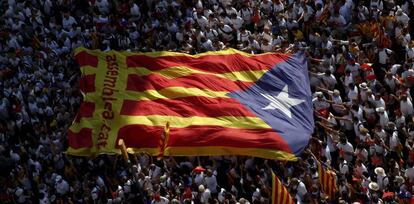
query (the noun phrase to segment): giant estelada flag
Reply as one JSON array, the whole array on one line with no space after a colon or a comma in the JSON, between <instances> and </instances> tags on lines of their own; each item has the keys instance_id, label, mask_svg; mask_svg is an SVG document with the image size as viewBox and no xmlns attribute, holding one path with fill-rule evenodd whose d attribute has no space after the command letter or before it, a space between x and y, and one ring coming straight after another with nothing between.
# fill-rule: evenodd
<instances>
[{"instance_id":1,"label":"giant estelada flag","mask_svg":"<svg viewBox=\"0 0 414 204\"><path fill-rule=\"evenodd\" d=\"M314 127L307 64L304 53L289 54L273 53L253 55L232 49L216 52L209 52L196 55L168 52L135 53L110 51L105 52L80 48L75 51L75 57L81 68L80 88L85 97L76 118L68 132L69 148L67 154L85 156L106 153L119 153L117 146L119 140L123 139L129 153L145 152L156 155L173 156L219 155L247 155L273 159L292 160L306 147ZM168 134L164 134L164 128L169 123Z\"/></svg>"}]
</instances>

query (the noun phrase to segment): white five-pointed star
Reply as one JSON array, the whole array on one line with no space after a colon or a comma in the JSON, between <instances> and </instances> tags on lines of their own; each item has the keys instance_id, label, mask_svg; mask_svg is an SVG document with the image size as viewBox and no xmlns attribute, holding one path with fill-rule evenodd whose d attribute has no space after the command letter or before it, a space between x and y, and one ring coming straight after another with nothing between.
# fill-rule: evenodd
<instances>
[{"instance_id":1,"label":"white five-pointed star","mask_svg":"<svg viewBox=\"0 0 414 204\"><path fill-rule=\"evenodd\" d=\"M289 86L285 85L281 92L276 96L273 96L269 94L265 94L261 93L261 95L270 101L270 104L263 108L261 109L266 110L271 110L278 109L284 113L284 114L290 118L292 118L292 114L290 110L291 107L302 103L306 101L305 100L293 98L290 98L288 94L288 87Z\"/></svg>"}]
</instances>

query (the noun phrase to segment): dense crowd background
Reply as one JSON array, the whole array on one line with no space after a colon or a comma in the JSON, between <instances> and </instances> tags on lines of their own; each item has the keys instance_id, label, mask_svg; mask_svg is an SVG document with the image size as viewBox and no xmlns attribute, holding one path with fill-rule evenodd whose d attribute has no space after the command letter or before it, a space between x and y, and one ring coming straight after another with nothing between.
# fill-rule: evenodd
<instances>
[{"instance_id":1,"label":"dense crowd background","mask_svg":"<svg viewBox=\"0 0 414 204\"><path fill-rule=\"evenodd\" d=\"M276 172L298 203L409 203L414 191L414 127L412 102L414 78L414 44L410 36L414 33L414 4L411 0L173 0L3 0L0 4L0 203L175 203L269 203L271 195L271 170ZM131 155L131 164L126 163L121 156L99 156L95 158L75 158L63 154L67 146L66 132L78 109L82 98L78 88L79 68L73 59L72 50L78 46L106 50L151 51L166 50L193 53L224 49L231 47L253 53L273 51L288 52L304 50L308 56L316 126L308 149L304 151L297 162L281 162L248 157L225 156L221 157L180 157L157 160L146 154ZM338 179L338 193L333 202L321 191L315 156L336 171Z\"/></svg>"}]
</instances>

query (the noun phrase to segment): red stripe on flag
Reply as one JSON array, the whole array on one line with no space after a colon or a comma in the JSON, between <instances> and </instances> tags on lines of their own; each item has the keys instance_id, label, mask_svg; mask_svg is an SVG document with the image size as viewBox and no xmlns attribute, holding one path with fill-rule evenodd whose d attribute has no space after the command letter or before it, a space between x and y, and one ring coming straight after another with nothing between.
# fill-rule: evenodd
<instances>
[{"instance_id":1,"label":"red stripe on flag","mask_svg":"<svg viewBox=\"0 0 414 204\"><path fill-rule=\"evenodd\" d=\"M274 195L274 200L271 202L274 204L294 204L293 198L291 196L289 192L285 186L283 184L280 179L275 176L274 181L273 180L275 188L273 189L272 196Z\"/></svg>"},{"instance_id":2,"label":"red stripe on flag","mask_svg":"<svg viewBox=\"0 0 414 204\"><path fill-rule=\"evenodd\" d=\"M235 71L252 70L268 70L276 64L288 59L289 55L273 53L269 54L259 55L248 57L239 54L219 55L207 55L197 58L186 56L169 56L153 57L142 55L134 55L126 57L126 63L128 67L145 67L151 70L159 70L170 67L177 66L184 66L199 70L207 71L217 73L223 73Z\"/></svg>"},{"instance_id":3,"label":"red stripe on flag","mask_svg":"<svg viewBox=\"0 0 414 204\"><path fill-rule=\"evenodd\" d=\"M317 161L320 175L321 188L324 193L328 195L330 200L334 199L335 198L336 190L337 190L336 185L336 176L331 172L325 169L319 161Z\"/></svg>"},{"instance_id":4,"label":"red stripe on flag","mask_svg":"<svg viewBox=\"0 0 414 204\"><path fill-rule=\"evenodd\" d=\"M140 101L124 100L120 114L123 115L143 116L148 115L161 115L176 116L189 117L194 116L209 117L232 116L236 116L257 117L253 113L235 99L231 98L213 98L192 96L194 97L188 97L173 99L161 99L146 101Z\"/></svg>"},{"instance_id":5,"label":"red stripe on flag","mask_svg":"<svg viewBox=\"0 0 414 204\"><path fill-rule=\"evenodd\" d=\"M289 198L289 193L286 188L283 188L283 192L285 200L285 202L283 203L288 204L290 199ZM282 183L281 185L283 185Z\"/></svg>"},{"instance_id":6,"label":"red stripe on flag","mask_svg":"<svg viewBox=\"0 0 414 204\"><path fill-rule=\"evenodd\" d=\"M245 88L253 84L253 82L249 82L233 81L215 76L208 75L204 74L193 74L189 76L185 76L172 79L169 79L163 76L157 74L153 74L146 76L141 76L133 74L128 76L127 85L127 90L136 91L154 90L158 90L163 89L169 87L176 87L193 88L206 89L214 91L229 91L240 90Z\"/></svg>"},{"instance_id":7,"label":"red stripe on flag","mask_svg":"<svg viewBox=\"0 0 414 204\"><path fill-rule=\"evenodd\" d=\"M93 102L82 102L79 109L77 116L76 114L75 122L79 122L81 118L87 118L92 117L95 110L95 103Z\"/></svg>"},{"instance_id":8,"label":"red stripe on flag","mask_svg":"<svg viewBox=\"0 0 414 204\"><path fill-rule=\"evenodd\" d=\"M275 204L279 204L280 202L280 191L279 180L276 176L275 179L275 186L274 193L275 197L274 195L274 199L273 203Z\"/></svg>"},{"instance_id":9,"label":"red stripe on flag","mask_svg":"<svg viewBox=\"0 0 414 204\"><path fill-rule=\"evenodd\" d=\"M77 133L72 132L74 131L68 130L68 138L69 146L73 148L74 149L85 148L92 147L93 143L92 138L92 129L88 128L83 128Z\"/></svg>"},{"instance_id":10,"label":"red stripe on flag","mask_svg":"<svg viewBox=\"0 0 414 204\"><path fill-rule=\"evenodd\" d=\"M128 149L128 147L137 148L155 148L159 147L159 142L164 131L164 127L158 126L133 125L128 125L119 129L118 136L118 137L116 141L117 143L119 139L123 139L125 144Z\"/></svg>"},{"instance_id":11,"label":"red stripe on flag","mask_svg":"<svg viewBox=\"0 0 414 204\"><path fill-rule=\"evenodd\" d=\"M170 128L170 138L168 146L178 147L183 146L215 146L219 145L222 146L246 148L253 148L276 149L287 152L291 152L286 142L272 129L243 129L229 128L218 126L191 126L184 128ZM171 139L173 138L180 138L178 139Z\"/></svg>"},{"instance_id":12,"label":"red stripe on flag","mask_svg":"<svg viewBox=\"0 0 414 204\"><path fill-rule=\"evenodd\" d=\"M280 187L280 194L279 203L282 204L286 204L282 201L284 201L285 197L284 187L280 181L279 179L278 184Z\"/></svg>"},{"instance_id":13,"label":"red stripe on flag","mask_svg":"<svg viewBox=\"0 0 414 204\"><path fill-rule=\"evenodd\" d=\"M325 171L326 179L326 193L327 191L328 195L332 195L332 191L331 186L332 188L332 182L331 178L332 179L330 175L326 172Z\"/></svg>"},{"instance_id":14,"label":"red stripe on flag","mask_svg":"<svg viewBox=\"0 0 414 204\"><path fill-rule=\"evenodd\" d=\"M79 82L80 84L80 90L84 93L95 92L96 88L95 87L95 81L96 75L94 74L90 75L85 75L81 77Z\"/></svg>"},{"instance_id":15,"label":"red stripe on flag","mask_svg":"<svg viewBox=\"0 0 414 204\"><path fill-rule=\"evenodd\" d=\"M82 51L75 55L75 58L80 67L85 66L90 66L96 68L98 65L98 57L90 54L89 53L85 51Z\"/></svg>"},{"instance_id":16,"label":"red stripe on flag","mask_svg":"<svg viewBox=\"0 0 414 204\"><path fill-rule=\"evenodd\" d=\"M282 151L291 152L289 147L285 141L275 132L271 129L242 129L228 128L217 126L191 126L184 128L170 128L170 136L168 142L168 146L175 147L190 147L221 146L244 148L253 148L276 149ZM154 148L158 147L158 143L165 127L157 126L133 125L129 125L120 129L118 135L118 139L124 139L125 143L130 147L140 148L138 147Z\"/></svg>"}]
</instances>

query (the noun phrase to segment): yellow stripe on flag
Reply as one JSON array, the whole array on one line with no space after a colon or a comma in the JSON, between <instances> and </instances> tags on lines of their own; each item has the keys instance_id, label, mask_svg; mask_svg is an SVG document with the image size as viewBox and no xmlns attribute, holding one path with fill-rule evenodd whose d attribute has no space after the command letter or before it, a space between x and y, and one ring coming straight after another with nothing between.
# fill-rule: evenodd
<instances>
[{"instance_id":1,"label":"yellow stripe on flag","mask_svg":"<svg viewBox=\"0 0 414 204\"><path fill-rule=\"evenodd\" d=\"M168 116L155 115L139 116L131 116L121 115L122 125L129 125L134 124L152 126L164 126L168 122L170 122L170 127L182 128L194 125L208 125L219 126L229 128L256 129L271 129L271 127L261 119L257 117L236 117L232 116L214 117L206 117L194 116L190 117Z\"/></svg>"},{"instance_id":2,"label":"yellow stripe on flag","mask_svg":"<svg viewBox=\"0 0 414 204\"><path fill-rule=\"evenodd\" d=\"M276 179L277 179L275 174L272 170L271 172L272 176L272 204L278 203L276 201L276 186L277 184Z\"/></svg>"},{"instance_id":3,"label":"yellow stripe on flag","mask_svg":"<svg viewBox=\"0 0 414 204\"><path fill-rule=\"evenodd\" d=\"M196 88L173 87L169 87L159 90L149 90L140 92L132 91L126 91L122 93L124 101L125 100L130 100L139 101L146 100L167 99L173 99L177 98L197 96L215 98L229 98L226 94L230 93L228 92L222 92Z\"/></svg>"},{"instance_id":4,"label":"yellow stripe on flag","mask_svg":"<svg viewBox=\"0 0 414 204\"><path fill-rule=\"evenodd\" d=\"M318 165L319 179L321 186L321 190L328 196L328 200L333 200L335 199L335 195L337 191L336 176L336 174L328 169L326 169L323 167L321 162L317 160Z\"/></svg>"},{"instance_id":5,"label":"yellow stripe on flag","mask_svg":"<svg viewBox=\"0 0 414 204\"><path fill-rule=\"evenodd\" d=\"M230 72L219 74L199 70L184 66L175 66L160 70L152 71L144 67L138 67L126 70L130 74L135 74L141 76L147 76L153 74L158 74L169 79L172 79L180 77L189 76L193 74L204 74L218 77L226 79L233 81L252 82L256 81L269 70L256 70L240 71ZM84 72L88 72L87 68Z\"/></svg>"},{"instance_id":6,"label":"yellow stripe on flag","mask_svg":"<svg viewBox=\"0 0 414 204\"><path fill-rule=\"evenodd\" d=\"M195 88L173 87L169 87L159 90L149 90L140 92L132 91L125 91L121 93L123 101L124 100L142 101L146 100L169 99L173 99L187 97L198 97L221 98L230 98L226 94L230 93L223 91L224 92ZM100 95L95 92L90 93L86 93L84 98L91 102L96 97L100 97Z\"/></svg>"},{"instance_id":7,"label":"yellow stripe on flag","mask_svg":"<svg viewBox=\"0 0 414 204\"><path fill-rule=\"evenodd\" d=\"M167 147L164 151L164 155L167 156L171 155L178 156L211 156L234 155L243 155L264 158L277 158L282 160L291 161L297 161L297 157L293 154L278 150L273 149L253 148L243 148L223 146L199 146L195 147ZM140 152L137 149L136 153ZM129 153L134 153L133 151Z\"/></svg>"},{"instance_id":8,"label":"yellow stripe on flag","mask_svg":"<svg viewBox=\"0 0 414 204\"><path fill-rule=\"evenodd\" d=\"M82 75L87 75L96 74L98 70L97 69L97 68L87 65L85 66L81 66L80 68Z\"/></svg>"},{"instance_id":9,"label":"yellow stripe on flag","mask_svg":"<svg viewBox=\"0 0 414 204\"><path fill-rule=\"evenodd\" d=\"M256 54L252 54L237 50L233 49L225 49L227 50L215 51L211 51L192 55L184 53L174 52L165 51L151 52L142 53L142 52L133 53L129 52L118 52L126 56L140 55L152 57L156 58L157 57L179 56L181 56L193 58L199 58L205 56L211 56L216 55L214 56L225 55L238 54L245 57L250 57L262 55L270 55L275 54L270 52L268 53ZM79 49L75 51L79 52ZM82 48L80 49L84 49L86 48Z\"/></svg>"},{"instance_id":10,"label":"yellow stripe on flag","mask_svg":"<svg viewBox=\"0 0 414 204\"><path fill-rule=\"evenodd\" d=\"M152 57L156 58L157 57L178 56L183 56L193 58L199 58L205 56L210 56L214 55L216 56L221 55L225 55L238 54L245 57L249 57L265 55L271 55L275 54L270 52L268 53L256 54L252 54L241 51L234 49L225 49L227 50L215 51L211 51L192 55L184 53L174 52L165 51L149 52L133 52L135 53L124 51L116 51L110 50L112 51L107 52L107 54L111 54L118 53L121 55L128 56L140 55ZM90 54L97 56L102 55L103 52L100 50L94 49L96 50L91 50L83 47L79 47L74 50L74 55L75 55L83 51L85 51L89 53Z\"/></svg>"},{"instance_id":11,"label":"yellow stripe on flag","mask_svg":"<svg viewBox=\"0 0 414 204\"><path fill-rule=\"evenodd\" d=\"M292 197L289 192L279 179L274 173L272 170L272 204L294 204L293 198Z\"/></svg>"}]
</instances>

